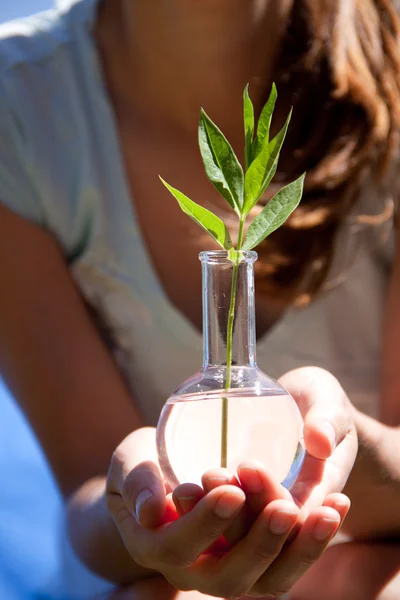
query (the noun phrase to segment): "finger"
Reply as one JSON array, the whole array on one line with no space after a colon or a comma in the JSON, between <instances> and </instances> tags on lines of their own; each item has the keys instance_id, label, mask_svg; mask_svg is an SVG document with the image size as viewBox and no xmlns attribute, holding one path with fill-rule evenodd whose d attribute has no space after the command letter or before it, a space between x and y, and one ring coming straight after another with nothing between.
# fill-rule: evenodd
<instances>
[{"instance_id":1,"label":"finger","mask_svg":"<svg viewBox=\"0 0 400 600\"><path fill-rule=\"evenodd\" d=\"M346 395L336 378L328 372L322 369L314 367L293 370L279 381L290 392L295 399L304 417L304 438L306 447L309 453L318 459L326 459L343 440L353 427L350 404Z\"/></svg>"},{"instance_id":2,"label":"finger","mask_svg":"<svg viewBox=\"0 0 400 600\"><path fill-rule=\"evenodd\" d=\"M245 539L238 543L229 553L218 561L216 573L212 579L212 586L219 591L218 595L225 597L235 597L242 596L250 591L254 584L263 574L280 553L285 542L298 517L298 509L293 503L285 500L276 500L268 505L259 516Z\"/></svg>"},{"instance_id":3,"label":"finger","mask_svg":"<svg viewBox=\"0 0 400 600\"><path fill-rule=\"evenodd\" d=\"M106 488L107 496L116 495L121 497L124 505L143 527L153 528L161 523L166 510L165 487L162 475L156 459L155 432L154 428L142 428L129 435L120 445L113 455L108 475ZM119 503L114 501L110 504L115 507Z\"/></svg>"},{"instance_id":4,"label":"finger","mask_svg":"<svg viewBox=\"0 0 400 600\"><path fill-rule=\"evenodd\" d=\"M253 521L250 517L246 504L245 504L235 517L235 519L231 526L224 532L224 536L219 539L216 544L210 547L210 551L215 554L218 553L222 554L227 551L236 543L245 536ZM210 469L203 475L202 480L203 488L207 493L216 488L222 485L232 485L240 488L240 484L237 477L228 470L224 468Z\"/></svg>"},{"instance_id":5,"label":"finger","mask_svg":"<svg viewBox=\"0 0 400 600\"><path fill-rule=\"evenodd\" d=\"M237 477L225 468L218 468L216 469L212 469L206 472L202 477L202 484L205 492L207 493L219 486L224 485L233 485L239 487L239 483Z\"/></svg>"},{"instance_id":6,"label":"finger","mask_svg":"<svg viewBox=\"0 0 400 600\"><path fill-rule=\"evenodd\" d=\"M357 452L357 440L351 434L336 450L333 456L325 461L317 459L307 453L299 478L291 489L291 493L296 503L304 507L308 510L317 506L323 505L326 498L330 496L331 494L343 489L346 482Z\"/></svg>"},{"instance_id":7,"label":"finger","mask_svg":"<svg viewBox=\"0 0 400 600\"><path fill-rule=\"evenodd\" d=\"M348 434L352 425L345 407L339 402L335 403L333 402L329 409L322 405L322 398L319 403L311 407L304 420L304 440L307 451L313 456L320 459L327 459Z\"/></svg>"},{"instance_id":8,"label":"finger","mask_svg":"<svg viewBox=\"0 0 400 600\"><path fill-rule=\"evenodd\" d=\"M194 484L183 484L176 489L174 495L174 501L180 516L189 513L205 495L205 490ZM210 546L209 551L215 553L223 553L228 549L229 544L222 535L217 541ZM209 491L219 486L218 479L216 479L214 488L210 487ZM233 476L226 479L229 479L233 481Z\"/></svg>"},{"instance_id":9,"label":"finger","mask_svg":"<svg viewBox=\"0 0 400 600\"><path fill-rule=\"evenodd\" d=\"M240 510L231 526L225 531L223 539L218 540L217 544L213 545L210 550L215 553L218 552L222 553L226 551L245 536L254 521L254 519L249 510L246 502L245 506ZM208 470L202 477L203 488L207 493L212 490L222 485L233 485L240 488L238 478L226 469L222 468Z\"/></svg>"},{"instance_id":10,"label":"finger","mask_svg":"<svg viewBox=\"0 0 400 600\"><path fill-rule=\"evenodd\" d=\"M241 463L238 468L238 473L241 486L246 495L247 505L254 514L258 515L268 504L274 500L281 499L291 500L291 494L279 482L274 480L272 476L268 473L263 464L255 461Z\"/></svg>"},{"instance_id":11,"label":"finger","mask_svg":"<svg viewBox=\"0 0 400 600\"><path fill-rule=\"evenodd\" d=\"M290 493L277 482L275 482L265 469L262 464L256 461L252 461L247 463L242 463L238 468L238 474L240 482L236 476L226 469L221 468L210 470L203 475L202 481L205 492L225 484L240 486L246 494L246 504L240 513L236 518L234 523L226 534L227 539L232 544L237 542L245 536L258 515L266 506L270 501L278 499L291 499Z\"/></svg>"},{"instance_id":12,"label":"finger","mask_svg":"<svg viewBox=\"0 0 400 600\"><path fill-rule=\"evenodd\" d=\"M205 495L204 490L199 486L195 484L186 483L181 485L176 488L173 494L173 500L180 517L186 514L192 510L196 505Z\"/></svg>"},{"instance_id":13,"label":"finger","mask_svg":"<svg viewBox=\"0 0 400 600\"><path fill-rule=\"evenodd\" d=\"M111 502L111 496L119 496L123 505L141 526L148 528L156 527L163 522L167 506L163 482L158 465L150 462L146 462L134 468L118 486L120 491L116 492L112 492L109 486L107 493L109 500L109 507L117 506L116 501Z\"/></svg>"},{"instance_id":14,"label":"finger","mask_svg":"<svg viewBox=\"0 0 400 600\"><path fill-rule=\"evenodd\" d=\"M150 540L151 546L149 552L154 563L159 566L160 572L165 567L184 568L194 563L198 557L220 538L232 523L235 517L245 503L245 496L242 490L233 486L220 486L203 497L191 511L161 530L151 532Z\"/></svg>"},{"instance_id":15,"label":"finger","mask_svg":"<svg viewBox=\"0 0 400 600\"><path fill-rule=\"evenodd\" d=\"M345 519L349 511L351 506L351 502L349 498L345 495L340 493L333 493L328 496L325 500L323 505L329 507L333 508L340 516L340 526L342 526Z\"/></svg>"},{"instance_id":16,"label":"finger","mask_svg":"<svg viewBox=\"0 0 400 600\"><path fill-rule=\"evenodd\" d=\"M284 549L268 571L261 577L255 585L253 591L259 594L268 593L277 595L286 593L305 572L314 564L323 553L329 543L336 533L340 525L340 515L330 507L319 507L309 515L296 538L291 545Z\"/></svg>"},{"instance_id":17,"label":"finger","mask_svg":"<svg viewBox=\"0 0 400 600\"><path fill-rule=\"evenodd\" d=\"M131 510L137 521L142 527L149 528L155 527L163 522L166 509L166 495L162 476L158 465L149 462L145 462L135 468L126 478L122 486L122 497L127 508Z\"/></svg>"},{"instance_id":18,"label":"finger","mask_svg":"<svg viewBox=\"0 0 400 600\"><path fill-rule=\"evenodd\" d=\"M326 484L325 480L327 461L318 459L314 457L310 454L306 454L302 469L297 480L292 487L290 491L295 502L300 506L314 507L322 505L325 498L331 491L326 489Z\"/></svg>"}]
</instances>

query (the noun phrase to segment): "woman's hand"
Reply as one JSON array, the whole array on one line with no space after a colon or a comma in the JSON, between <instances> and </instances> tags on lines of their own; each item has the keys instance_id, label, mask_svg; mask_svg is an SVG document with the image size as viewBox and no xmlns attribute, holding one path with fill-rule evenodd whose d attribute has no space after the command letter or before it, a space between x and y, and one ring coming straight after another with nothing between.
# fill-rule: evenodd
<instances>
[{"instance_id":1,"label":"woman's hand","mask_svg":"<svg viewBox=\"0 0 400 600\"><path fill-rule=\"evenodd\" d=\"M357 434L353 418L354 409L336 378L326 371L315 367L307 367L291 371L281 378L280 382L295 398L304 419L304 439L307 452L303 467L298 479L291 490L291 494L301 510L295 538L286 546L257 584L257 588L273 594L290 590L293 586L317 561L336 534L344 520L350 507L350 500L341 493L353 468L358 449ZM263 492L251 494L251 489L256 491L258 486L249 488L249 470L242 467L239 470L240 481L253 511L257 511L264 501L285 496L286 491L258 468L258 473L264 480L268 477L270 493L266 499ZM328 507L334 511L329 514L323 513ZM317 526L312 531L312 524ZM316 545L316 537L320 541ZM250 479L254 481L253 473Z\"/></svg>"},{"instance_id":2,"label":"woman's hand","mask_svg":"<svg viewBox=\"0 0 400 600\"><path fill-rule=\"evenodd\" d=\"M325 370L314 367L307 367L291 371L281 378L280 382L294 397L304 418L304 439L307 452L304 464L298 479L291 490L293 497L307 510L323 504L330 494L342 491L352 470L358 451L357 433L353 417L354 409L347 396L336 378Z\"/></svg>"}]
</instances>

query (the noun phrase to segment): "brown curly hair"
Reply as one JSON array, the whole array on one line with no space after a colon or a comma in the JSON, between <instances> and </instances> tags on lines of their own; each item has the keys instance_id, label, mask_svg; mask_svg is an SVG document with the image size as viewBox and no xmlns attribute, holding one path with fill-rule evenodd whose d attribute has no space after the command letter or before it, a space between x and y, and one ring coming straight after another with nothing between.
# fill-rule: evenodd
<instances>
[{"instance_id":1,"label":"brown curly hair","mask_svg":"<svg viewBox=\"0 0 400 600\"><path fill-rule=\"evenodd\" d=\"M280 183L291 180L301 172L307 171L306 189L302 203L285 225L267 239L259 249L258 286L286 302L308 302L321 290L331 267L339 232L347 216L356 206L366 181L372 181L378 190L382 187L399 151L400 113L400 17L395 5L396 0L294 0L292 12L277 61L274 76L280 96L280 107L296 106L276 180Z\"/></svg>"}]
</instances>

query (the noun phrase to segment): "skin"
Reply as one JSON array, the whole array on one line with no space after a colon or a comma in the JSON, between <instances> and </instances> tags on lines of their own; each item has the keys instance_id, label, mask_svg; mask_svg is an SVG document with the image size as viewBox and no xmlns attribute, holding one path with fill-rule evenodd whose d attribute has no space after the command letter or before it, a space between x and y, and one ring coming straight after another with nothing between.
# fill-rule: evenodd
<instances>
[{"instance_id":1,"label":"skin","mask_svg":"<svg viewBox=\"0 0 400 600\"><path fill-rule=\"evenodd\" d=\"M230 476L215 487L210 474L204 477L205 496L201 489L178 489L171 500L162 483L155 460L154 431L143 423L108 351L101 340L70 277L60 249L51 235L0 207L0 280L5 282L0 297L0 367L38 436L66 500L71 541L77 553L96 572L127 587L113 598L195 600L217 595L224 597L247 593L265 596L293 588L294 597L306 600L317 594L327 600L326 575L335 567L339 573L335 598L345 599L356 582L364 600L388 592L388 583L399 566L398 544L384 541L399 536L400 437L396 408L400 385L398 358L399 336L400 257L396 259L388 305L383 369L392 376L382 389L386 426L357 412L334 377L319 369L301 369L285 376L283 383L297 400L306 420L306 443L309 454L304 483L294 491L296 503L259 465L243 465L238 474L240 486ZM182 0L155 0L149 10L149 3L105 0L95 34L118 127L125 166L146 244L165 290L176 307L199 328L201 319L197 252L205 247L202 233L180 212L157 181L158 172L194 198L201 198L223 216L224 206L207 182L199 162L195 128L201 104L222 127L240 156L242 129L239 101L246 81L257 81L251 91L258 109L269 83L268 78L290 2L213 0L188 4ZM346 490L354 505L346 523L348 532L360 540L338 551L332 548L317 562L350 507L346 496L340 493L348 480ZM273 301L257 299L262 334L284 309ZM220 560L215 554L200 555L222 532L239 542ZM286 533L272 533L271 518L277 511L289 521ZM316 540L313 531L317 522L325 523L328 531L324 540ZM140 507L136 504L141 491L151 489L153 496ZM326 420L334 427L333 440L321 427ZM217 513L223 501L233 514ZM250 523L244 521L243 504L251 516ZM377 545L367 542L375 536L384 540ZM172 268L178 256L183 268ZM255 489L254 472L261 478Z\"/></svg>"}]
</instances>

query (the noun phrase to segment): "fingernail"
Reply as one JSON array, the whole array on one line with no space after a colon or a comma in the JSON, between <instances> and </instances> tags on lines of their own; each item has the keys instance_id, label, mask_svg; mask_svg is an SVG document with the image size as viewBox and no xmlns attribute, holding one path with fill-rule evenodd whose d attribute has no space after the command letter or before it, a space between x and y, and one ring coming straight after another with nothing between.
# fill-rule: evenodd
<instances>
[{"instance_id":1,"label":"fingernail","mask_svg":"<svg viewBox=\"0 0 400 600\"><path fill-rule=\"evenodd\" d=\"M177 497L175 501L179 504L180 509L183 514L190 511L193 507L196 499L199 499L194 496L184 496L186 497L180 496L182 497Z\"/></svg>"},{"instance_id":2,"label":"fingernail","mask_svg":"<svg viewBox=\"0 0 400 600\"><path fill-rule=\"evenodd\" d=\"M246 473L245 479L246 481L246 488L252 493L260 493L263 489L263 482L260 475L258 468L246 465L241 465L240 472L245 471Z\"/></svg>"},{"instance_id":3,"label":"fingernail","mask_svg":"<svg viewBox=\"0 0 400 600\"><path fill-rule=\"evenodd\" d=\"M269 522L269 527L271 532L276 535L281 535L289 532L293 525L298 513L293 507L293 510L289 509L275 511L272 515Z\"/></svg>"},{"instance_id":4,"label":"fingernail","mask_svg":"<svg viewBox=\"0 0 400 600\"><path fill-rule=\"evenodd\" d=\"M341 513L341 511L348 510L349 510L350 506L350 502L345 500L335 501L334 509L338 511L337 512Z\"/></svg>"},{"instance_id":5,"label":"fingernail","mask_svg":"<svg viewBox=\"0 0 400 600\"><path fill-rule=\"evenodd\" d=\"M334 428L330 422L328 421L324 421L320 426L320 428L328 438L330 442L331 446L331 451L333 451L336 447L336 432Z\"/></svg>"},{"instance_id":6,"label":"fingernail","mask_svg":"<svg viewBox=\"0 0 400 600\"><path fill-rule=\"evenodd\" d=\"M222 494L215 504L214 509L214 513L218 518L223 519L229 519L233 517L240 509L244 502L244 496L242 491L238 489L232 488L231 492ZM241 504L242 505L238 506L238 502L234 500L233 496L237 496L237 499L241 499Z\"/></svg>"},{"instance_id":7,"label":"fingernail","mask_svg":"<svg viewBox=\"0 0 400 600\"><path fill-rule=\"evenodd\" d=\"M140 512L145 503L151 498L152 498L154 494L153 493L150 489L143 489L139 494L136 499L135 512L136 519L139 523L140 521Z\"/></svg>"},{"instance_id":8,"label":"fingernail","mask_svg":"<svg viewBox=\"0 0 400 600\"><path fill-rule=\"evenodd\" d=\"M330 519L323 518L318 521L314 528L313 532L313 536L315 540L319 541L323 541L329 538L333 535L339 524L339 521Z\"/></svg>"}]
</instances>

